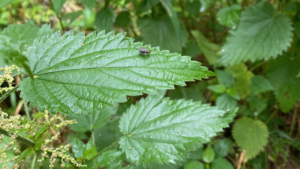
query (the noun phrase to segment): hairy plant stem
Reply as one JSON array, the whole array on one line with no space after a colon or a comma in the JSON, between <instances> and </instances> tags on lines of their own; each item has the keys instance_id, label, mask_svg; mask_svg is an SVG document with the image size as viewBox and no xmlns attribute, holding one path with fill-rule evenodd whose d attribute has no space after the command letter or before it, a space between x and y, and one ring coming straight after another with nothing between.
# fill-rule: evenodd
<instances>
[{"instance_id":1,"label":"hairy plant stem","mask_svg":"<svg viewBox=\"0 0 300 169\"><path fill-rule=\"evenodd\" d=\"M106 151L110 149L119 143L117 142L119 141L117 141L113 143L109 146L104 149L96 155L96 156L91 159L92 160L99 156Z\"/></svg>"},{"instance_id":2,"label":"hairy plant stem","mask_svg":"<svg viewBox=\"0 0 300 169\"><path fill-rule=\"evenodd\" d=\"M22 136L18 135L16 139L16 140L29 146L34 147L36 143L33 141L29 139ZM0 129L0 134L3 134L9 137L11 136L11 134L5 130L1 128Z\"/></svg>"},{"instance_id":3,"label":"hairy plant stem","mask_svg":"<svg viewBox=\"0 0 300 169\"><path fill-rule=\"evenodd\" d=\"M19 88L20 84L19 84L12 89L5 93L0 99L0 103L2 103L8 96Z\"/></svg>"}]
</instances>

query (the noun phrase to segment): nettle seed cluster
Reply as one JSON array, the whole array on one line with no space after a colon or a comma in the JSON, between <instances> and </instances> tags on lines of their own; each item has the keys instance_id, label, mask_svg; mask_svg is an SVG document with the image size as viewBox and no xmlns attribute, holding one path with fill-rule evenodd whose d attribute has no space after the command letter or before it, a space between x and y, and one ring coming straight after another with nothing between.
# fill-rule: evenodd
<instances>
[{"instance_id":1,"label":"nettle seed cluster","mask_svg":"<svg viewBox=\"0 0 300 169\"><path fill-rule=\"evenodd\" d=\"M12 116L8 117L8 114L3 112L0 108L0 128L4 130L0 133L4 133L10 137L10 143L6 144L3 151L0 146L0 163L4 164L3 169L7 168L6 163L8 162L12 162L15 164L10 168L19 168L21 163L23 160L18 158L20 153L20 145L16 140L25 139L34 144L36 143L30 138L36 138L36 134L39 132L38 138L42 139L42 143L39 149L43 151L41 155L41 159L38 159L39 163L43 161L45 157L50 159L50 163L49 167L53 168L55 163L57 159L61 160L61 167L65 166L64 162L72 163L74 165L78 167L84 167L86 166L79 163L71 156L65 153L70 150L71 144L62 145L57 148L52 147L51 144L60 137L60 130L64 127L70 124L76 123L76 120L65 120L63 116L57 114L50 117L48 112L46 109L42 120L34 119L31 121L29 121L25 118L19 115ZM9 148L13 149L16 155L11 159L5 160L7 156L6 152ZM47 135L45 136L42 134L46 133L51 133L47 131L52 131L52 133L56 133L52 136ZM3 142L4 135L0 135L0 142ZM42 128L46 129L41 131L41 127ZM35 144L35 149L37 148Z\"/></svg>"},{"instance_id":2,"label":"nettle seed cluster","mask_svg":"<svg viewBox=\"0 0 300 169\"><path fill-rule=\"evenodd\" d=\"M0 86L5 82L8 84L8 87L1 88L1 86L0 89L0 94L3 94L1 93L6 92L14 88L12 85L14 80L12 71L14 70L18 70L16 71L20 72L20 68L14 65L10 66L5 66L5 68L0 67L0 72L4 71L3 75L0 75Z\"/></svg>"}]
</instances>

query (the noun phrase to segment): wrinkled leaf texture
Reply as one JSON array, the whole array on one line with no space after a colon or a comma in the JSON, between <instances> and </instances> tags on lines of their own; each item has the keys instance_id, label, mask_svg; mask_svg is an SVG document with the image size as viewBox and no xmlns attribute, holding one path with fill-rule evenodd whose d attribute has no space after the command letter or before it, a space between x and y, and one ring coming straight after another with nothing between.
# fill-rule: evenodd
<instances>
[{"instance_id":1,"label":"wrinkled leaf texture","mask_svg":"<svg viewBox=\"0 0 300 169\"><path fill-rule=\"evenodd\" d=\"M45 107L52 113L59 111L66 114L91 114L95 111L100 111L103 105L113 105L114 102L126 102L126 95L140 95L143 93L155 93L157 89L170 89L174 88L174 84L181 85L185 85L184 81L192 81L195 79L207 78L207 75L215 75L205 67L201 67L201 63L195 61L191 61L190 57L182 56L176 53L171 54L167 51L159 51L159 47L153 47L148 57L140 55L138 49L142 47L142 43L133 43L133 38L126 38L124 33L120 33L116 35L112 32L104 35L104 31L97 33L91 33L85 37L83 32L73 36L73 31L70 31L61 36L58 31L50 36L46 36L39 41L35 40L34 44L29 48L27 56L30 67L35 77L34 80L27 78L22 81L20 86L21 94L25 101L30 103L31 107L36 106L39 111L43 111ZM144 48L150 48L150 46L144 46Z\"/></svg>"},{"instance_id":2,"label":"wrinkled leaf texture","mask_svg":"<svg viewBox=\"0 0 300 169\"><path fill-rule=\"evenodd\" d=\"M187 151L194 150L200 146L199 144L208 142L210 138L216 135L216 132L222 131L222 128L227 127L235 115L236 109L228 112L219 109L215 107L211 107L207 104L201 104L201 102L195 102L182 100L170 101L168 98L164 99L162 95L150 95L145 99L141 99L140 102L130 107L124 115L120 122L120 128L123 135L120 141L120 146L125 153L128 159L142 164L146 164L150 162L167 163L175 163L175 161L181 161L183 157L187 155Z\"/></svg>"}]
</instances>

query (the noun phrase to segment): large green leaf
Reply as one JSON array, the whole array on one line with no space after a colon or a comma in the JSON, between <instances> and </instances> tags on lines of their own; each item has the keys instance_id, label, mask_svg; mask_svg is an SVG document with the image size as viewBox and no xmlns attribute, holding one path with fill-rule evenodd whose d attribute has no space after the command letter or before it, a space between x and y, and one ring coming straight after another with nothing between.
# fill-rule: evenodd
<instances>
[{"instance_id":1,"label":"large green leaf","mask_svg":"<svg viewBox=\"0 0 300 169\"><path fill-rule=\"evenodd\" d=\"M160 48L165 50L169 50L172 52L181 52L182 48L185 44L187 40L188 35L186 30L182 25L181 28L181 44L177 36L175 30L169 17L165 15L164 16L157 18L145 17L138 19L138 24L140 29L141 29L143 41L146 44L150 44L153 46L160 46Z\"/></svg>"},{"instance_id":2,"label":"large green leaf","mask_svg":"<svg viewBox=\"0 0 300 169\"><path fill-rule=\"evenodd\" d=\"M267 143L268 141L268 130L265 124L262 122L258 120L253 120L249 118L245 117L243 117L243 118L236 121L234 126L233 129L233 136L236 142L242 149L246 150L246 159L250 159L256 156L263 148Z\"/></svg>"},{"instance_id":3,"label":"large green leaf","mask_svg":"<svg viewBox=\"0 0 300 169\"><path fill-rule=\"evenodd\" d=\"M235 4L229 7L224 7L219 10L217 14L217 20L222 24L228 27L235 27L236 25L239 20L240 16L240 12L241 8L240 5Z\"/></svg>"},{"instance_id":4,"label":"large green leaf","mask_svg":"<svg viewBox=\"0 0 300 169\"><path fill-rule=\"evenodd\" d=\"M217 53L219 50L219 46L213 43L209 42L209 40L204 37L200 31L196 30L195 30L191 32L195 39L196 39L197 43L201 50L204 54L206 58L210 64L214 64L217 60L218 59L218 55Z\"/></svg>"},{"instance_id":5,"label":"large green leaf","mask_svg":"<svg viewBox=\"0 0 300 169\"><path fill-rule=\"evenodd\" d=\"M35 76L34 80L27 78L22 81L21 88L21 95L27 103L29 101L31 106L37 106L38 110L42 111L46 106L49 112L54 113L57 111L67 114L71 113L77 115L83 114L87 115L100 110L103 105L113 105L114 102L126 102L126 95L140 95L143 93L155 93L157 89L169 89L174 88L174 84L181 85L185 85L184 81L192 81L195 79L207 78L207 75L215 75L205 67L201 67L201 63L190 60L190 57L182 57L178 54L171 54L167 51L161 51L156 47L144 46L151 50L149 57L141 56L138 50L143 45L140 43L132 43L133 39L124 37L126 33L120 33L114 36L112 31L105 35L104 32L90 34L85 38L83 32L75 35L70 31L61 36L59 32L34 43L28 50L28 58L32 72Z\"/></svg>"},{"instance_id":6,"label":"large green leaf","mask_svg":"<svg viewBox=\"0 0 300 169\"><path fill-rule=\"evenodd\" d=\"M69 114L68 119L74 119L78 122L70 125L71 129L78 132L84 132L90 130L92 131L96 129L100 128L106 124L110 119L112 115L116 113L116 106L112 107L111 106L107 106L102 109L102 110L91 115L84 115L78 116L70 115Z\"/></svg>"},{"instance_id":7,"label":"large green leaf","mask_svg":"<svg viewBox=\"0 0 300 169\"><path fill-rule=\"evenodd\" d=\"M104 31L109 32L111 29L115 21L115 13L113 9L109 8L104 8L102 9L96 14L95 25L96 26L98 31L102 30L106 30Z\"/></svg>"},{"instance_id":8,"label":"large green leaf","mask_svg":"<svg viewBox=\"0 0 300 169\"><path fill-rule=\"evenodd\" d=\"M231 34L228 38L221 51L222 58L219 60L221 64L226 65L232 65L244 61L251 60L252 62L256 60L269 59L272 57L276 57L288 48L292 39L292 28L290 19L286 16L284 14L275 12L272 6L266 3L260 3L255 5L248 7L242 13L241 19L238 25L237 30L231 32Z\"/></svg>"},{"instance_id":9,"label":"large green leaf","mask_svg":"<svg viewBox=\"0 0 300 169\"><path fill-rule=\"evenodd\" d=\"M300 70L299 63L300 65L300 58L299 56L295 57L291 57L283 56L268 62L265 67L266 76L269 78L270 82L274 88L274 91L280 107L284 112L288 112L297 102L300 98L300 78L297 78L297 75Z\"/></svg>"},{"instance_id":10,"label":"large green leaf","mask_svg":"<svg viewBox=\"0 0 300 169\"><path fill-rule=\"evenodd\" d=\"M142 99L128 110L123 116L120 122L121 131L124 135L120 141L120 145L123 151L125 151L127 158L138 163L146 163L153 162L164 163L180 161L183 156L185 156L187 151L197 148L199 144L209 141L210 137L216 136L216 132L222 131L222 128L227 127L235 115L236 110L225 113L226 112L199 102L185 101L183 100L171 101L167 98L163 99L162 95L149 95L146 99Z\"/></svg>"}]
</instances>

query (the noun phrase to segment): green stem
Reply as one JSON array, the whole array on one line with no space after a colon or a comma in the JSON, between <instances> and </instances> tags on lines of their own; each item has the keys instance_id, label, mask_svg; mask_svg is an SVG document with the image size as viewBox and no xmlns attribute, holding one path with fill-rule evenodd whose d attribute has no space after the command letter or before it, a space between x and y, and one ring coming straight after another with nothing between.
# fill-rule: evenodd
<instances>
[{"instance_id":1,"label":"green stem","mask_svg":"<svg viewBox=\"0 0 300 169\"><path fill-rule=\"evenodd\" d=\"M16 139L18 141L25 144L30 146L33 147L34 147L36 143L33 141L29 139L22 136L18 135ZM11 134L5 130L1 128L0 129L0 134L3 134L9 137L11 136Z\"/></svg>"},{"instance_id":2,"label":"green stem","mask_svg":"<svg viewBox=\"0 0 300 169\"><path fill-rule=\"evenodd\" d=\"M2 103L11 93L15 91L19 88L20 84L19 84L12 89L5 93L0 99L0 103Z\"/></svg>"},{"instance_id":3,"label":"green stem","mask_svg":"<svg viewBox=\"0 0 300 169\"><path fill-rule=\"evenodd\" d=\"M32 162L31 169L34 169L35 168L35 164L37 156L37 152L35 152L33 161Z\"/></svg>"},{"instance_id":4,"label":"green stem","mask_svg":"<svg viewBox=\"0 0 300 169\"><path fill-rule=\"evenodd\" d=\"M92 136L92 141L94 145L95 146L96 146L95 143L95 133L93 129L91 136Z\"/></svg>"},{"instance_id":5,"label":"green stem","mask_svg":"<svg viewBox=\"0 0 300 169\"><path fill-rule=\"evenodd\" d=\"M24 103L25 110L28 121L31 121L30 112L29 111L26 103Z\"/></svg>"},{"instance_id":6,"label":"green stem","mask_svg":"<svg viewBox=\"0 0 300 169\"><path fill-rule=\"evenodd\" d=\"M277 114L278 110L278 108L276 108L276 109L267 120L266 123L267 125L268 123L271 119L272 119L275 114Z\"/></svg>"},{"instance_id":7,"label":"green stem","mask_svg":"<svg viewBox=\"0 0 300 169\"><path fill-rule=\"evenodd\" d=\"M118 142L117 140L116 142L115 142L109 146L104 149L96 155L96 156L91 159L92 160L99 156L106 151L110 149L119 143Z\"/></svg>"},{"instance_id":8,"label":"green stem","mask_svg":"<svg viewBox=\"0 0 300 169\"><path fill-rule=\"evenodd\" d=\"M261 62L257 64L248 71L252 71L259 67L265 63L263 60L262 62Z\"/></svg>"},{"instance_id":9,"label":"green stem","mask_svg":"<svg viewBox=\"0 0 300 169\"><path fill-rule=\"evenodd\" d=\"M295 105L294 110L294 112L291 126L290 132L289 136L290 135L291 138L292 136L292 135L294 128L297 114L297 108Z\"/></svg>"}]
</instances>

